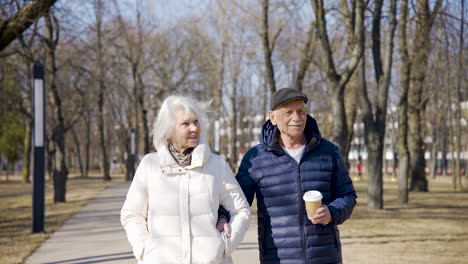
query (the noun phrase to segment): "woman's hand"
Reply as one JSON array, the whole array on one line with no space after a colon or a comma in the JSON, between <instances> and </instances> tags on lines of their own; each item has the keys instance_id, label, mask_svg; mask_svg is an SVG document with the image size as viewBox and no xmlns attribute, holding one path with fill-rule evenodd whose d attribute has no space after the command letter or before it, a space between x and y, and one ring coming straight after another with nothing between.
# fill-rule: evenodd
<instances>
[{"instance_id":1,"label":"woman's hand","mask_svg":"<svg viewBox=\"0 0 468 264\"><path fill-rule=\"evenodd\" d=\"M221 215L219 217L216 225L216 229L220 232L224 232L227 237L230 238L231 234L231 229L230 225L227 220L225 216Z\"/></svg>"}]
</instances>

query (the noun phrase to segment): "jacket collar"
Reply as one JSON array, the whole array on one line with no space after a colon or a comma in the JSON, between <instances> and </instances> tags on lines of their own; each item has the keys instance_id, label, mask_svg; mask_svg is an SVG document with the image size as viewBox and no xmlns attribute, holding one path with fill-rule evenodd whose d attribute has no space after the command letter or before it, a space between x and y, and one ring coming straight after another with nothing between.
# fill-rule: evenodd
<instances>
[{"instance_id":1,"label":"jacket collar","mask_svg":"<svg viewBox=\"0 0 468 264\"><path fill-rule=\"evenodd\" d=\"M200 143L193 149L191 164L183 168L188 170L201 167L207 162L210 156L211 152L208 144L202 139ZM180 171L181 167L177 163L171 154L166 144L158 147L157 152L158 157L160 166L161 169L165 169L166 171L171 172L173 168L175 171Z\"/></svg>"},{"instance_id":2,"label":"jacket collar","mask_svg":"<svg viewBox=\"0 0 468 264\"><path fill-rule=\"evenodd\" d=\"M266 146L267 150L274 151L274 150L279 151L282 153L284 152L281 147L279 142L280 132L277 126L273 125L269 119L263 126L263 127L260 139L261 144ZM306 152L319 144L322 138L316 120L309 115L307 115L306 124L304 131L306 138Z\"/></svg>"}]
</instances>

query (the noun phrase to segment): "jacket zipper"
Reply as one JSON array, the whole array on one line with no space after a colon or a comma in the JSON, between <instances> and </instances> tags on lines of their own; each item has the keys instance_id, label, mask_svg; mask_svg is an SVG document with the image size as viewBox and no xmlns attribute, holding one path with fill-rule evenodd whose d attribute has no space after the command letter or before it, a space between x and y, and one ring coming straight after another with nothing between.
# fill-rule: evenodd
<instances>
[{"instance_id":1,"label":"jacket zipper","mask_svg":"<svg viewBox=\"0 0 468 264\"><path fill-rule=\"evenodd\" d=\"M302 201L302 195L303 189L300 174L300 166L302 162L303 157L306 155L307 150L305 149L303 154L296 168L297 169L298 191L299 200L300 208L299 214L301 229L301 244L303 253L304 263L307 263L306 239L306 237L304 225L304 216L305 206L303 202ZM287 155L290 159L294 159L291 157L281 149L282 150L278 150L283 153L281 154Z\"/></svg>"},{"instance_id":2,"label":"jacket zipper","mask_svg":"<svg viewBox=\"0 0 468 264\"><path fill-rule=\"evenodd\" d=\"M301 238L302 236L301 242L305 263L307 263L307 258L306 241L306 237L304 225L304 213L305 207L304 209L304 204L301 200L300 204L300 211L299 213L301 229ZM300 174L300 162L297 169L298 169L298 195L300 199L302 199L302 184Z\"/></svg>"}]
</instances>

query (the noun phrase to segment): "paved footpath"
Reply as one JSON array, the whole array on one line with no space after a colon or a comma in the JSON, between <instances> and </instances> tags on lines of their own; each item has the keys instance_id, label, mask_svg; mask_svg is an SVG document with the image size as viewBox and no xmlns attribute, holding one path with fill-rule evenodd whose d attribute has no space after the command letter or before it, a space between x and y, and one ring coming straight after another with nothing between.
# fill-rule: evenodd
<instances>
[{"instance_id":1,"label":"paved footpath","mask_svg":"<svg viewBox=\"0 0 468 264\"><path fill-rule=\"evenodd\" d=\"M124 264L136 264L131 248L126 238L125 232L120 223L120 210L123 204L129 184L127 183L108 188L100 193L97 197L93 199L78 213L71 218L33 253L24 263L29 264L88 264L101 263ZM232 256L235 264L258 264L258 250L256 216L253 216L249 229L242 243Z\"/></svg>"}]
</instances>

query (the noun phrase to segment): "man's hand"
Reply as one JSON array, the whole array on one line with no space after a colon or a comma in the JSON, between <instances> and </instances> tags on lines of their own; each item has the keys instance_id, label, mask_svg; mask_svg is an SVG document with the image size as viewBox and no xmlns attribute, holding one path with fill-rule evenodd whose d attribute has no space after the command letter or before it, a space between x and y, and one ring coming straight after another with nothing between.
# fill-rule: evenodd
<instances>
[{"instance_id":1,"label":"man's hand","mask_svg":"<svg viewBox=\"0 0 468 264\"><path fill-rule=\"evenodd\" d=\"M227 221L226 217L221 215L218 219L218 221L216 225L216 229L220 232L224 232L227 237L229 238L231 235L231 229L230 225Z\"/></svg>"},{"instance_id":2,"label":"man's hand","mask_svg":"<svg viewBox=\"0 0 468 264\"><path fill-rule=\"evenodd\" d=\"M312 218L311 220L313 224L323 224L325 225L331 222L332 218L332 217L328 208L326 205L322 205L321 207L317 209L316 213Z\"/></svg>"}]
</instances>

